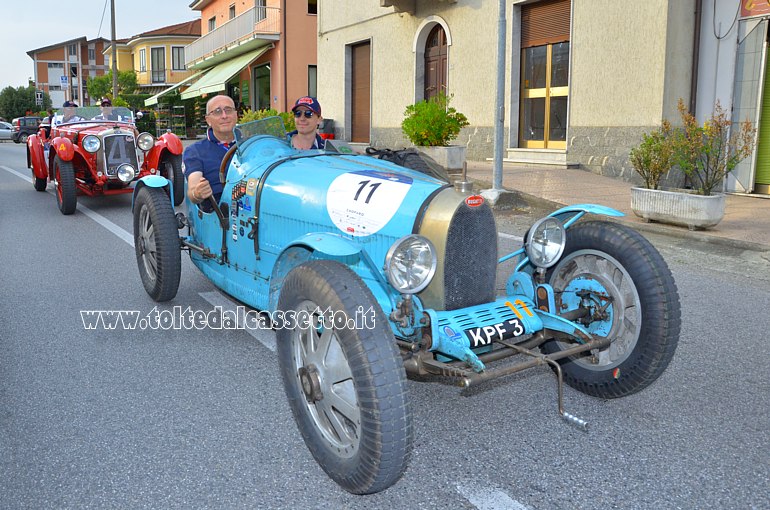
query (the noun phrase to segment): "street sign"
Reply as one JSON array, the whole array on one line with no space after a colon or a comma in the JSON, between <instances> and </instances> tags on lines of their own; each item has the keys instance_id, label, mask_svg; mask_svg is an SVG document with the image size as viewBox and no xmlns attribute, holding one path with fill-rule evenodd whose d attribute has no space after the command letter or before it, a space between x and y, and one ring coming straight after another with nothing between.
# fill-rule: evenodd
<instances>
[{"instance_id":1,"label":"street sign","mask_svg":"<svg viewBox=\"0 0 770 510\"><path fill-rule=\"evenodd\" d=\"M35 99L36 105L41 106L42 106L43 102L43 92L39 90L35 90Z\"/></svg>"},{"instance_id":2,"label":"street sign","mask_svg":"<svg viewBox=\"0 0 770 510\"><path fill-rule=\"evenodd\" d=\"M61 85L65 87L68 83L68 77L69 76L64 75L60 76Z\"/></svg>"}]
</instances>

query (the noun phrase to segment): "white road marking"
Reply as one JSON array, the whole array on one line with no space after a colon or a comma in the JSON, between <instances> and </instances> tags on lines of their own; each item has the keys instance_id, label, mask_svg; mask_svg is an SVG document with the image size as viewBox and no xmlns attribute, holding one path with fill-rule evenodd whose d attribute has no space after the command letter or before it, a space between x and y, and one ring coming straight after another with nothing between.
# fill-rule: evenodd
<instances>
[{"instance_id":1,"label":"white road marking","mask_svg":"<svg viewBox=\"0 0 770 510\"><path fill-rule=\"evenodd\" d=\"M133 235L127 231L98 213L81 204L77 204L77 209L108 230L127 243L132 247L134 247ZM0 166L1 168L22 179L31 184L31 174L28 176L6 166ZM48 190L49 194L55 192Z\"/></svg>"},{"instance_id":2,"label":"white road marking","mask_svg":"<svg viewBox=\"0 0 770 510\"><path fill-rule=\"evenodd\" d=\"M530 510L528 507L514 500L502 491L493 489L483 488L477 488L457 484L457 491L473 505L480 510Z\"/></svg>"},{"instance_id":3,"label":"white road marking","mask_svg":"<svg viewBox=\"0 0 770 510\"><path fill-rule=\"evenodd\" d=\"M510 239L521 242L523 241L523 237L506 233L500 232L499 231L498 236L503 238Z\"/></svg>"},{"instance_id":4,"label":"white road marking","mask_svg":"<svg viewBox=\"0 0 770 510\"><path fill-rule=\"evenodd\" d=\"M217 306L221 307L223 311L229 311L237 316L237 305L231 300L223 294L217 291L212 292L200 292L199 295L215 307ZM247 327L243 329L270 350L276 352L276 341L274 331L265 329L255 329Z\"/></svg>"}]
</instances>

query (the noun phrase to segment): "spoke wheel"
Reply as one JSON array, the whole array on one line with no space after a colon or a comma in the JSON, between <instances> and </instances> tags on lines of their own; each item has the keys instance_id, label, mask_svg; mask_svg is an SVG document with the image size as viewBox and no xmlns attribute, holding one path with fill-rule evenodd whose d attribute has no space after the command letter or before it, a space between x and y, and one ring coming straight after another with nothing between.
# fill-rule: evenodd
<instances>
[{"instance_id":1,"label":"spoke wheel","mask_svg":"<svg viewBox=\"0 0 770 510\"><path fill-rule=\"evenodd\" d=\"M285 390L297 425L307 446L318 463L341 487L355 494L368 494L387 489L402 476L407 466L411 450L413 432L406 390L406 377L394 337L373 296L361 279L346 266L334 261L314 260L300 265L291 271L283 283L277 309L298 319L280 324L278 330L278 353ZM342 320L360 316L359 310L375 311L371 323Z\"/></svg>"},{"instance_id":2,"label":"spoke wheel","mask_svg":"<svg viewBox=\"0 0 770 510\"><path fill-rule=\"evenodd\" d=\"M585 393L602 398L622 397L641 390L656 380L663 372L674 355L680 333L681 313L678 292L672 275L665 261L651 244L636 231L615 223L596 221L578 224L568 231L563 257L546 275L554 290L557 311L564 313L583 307L591 313L582 323L593 336L610 338L611 343L607 347L561 360L565 383ZM551 340L542 346L544 353L553 353L574 345L560 340Z\"/></svg>"},{"instance_id":3,"label":"spoke wheel","mask_svg":"<svg viewBox=\"0 0 770 510\"><path fill-rule=\"evenodd\" d=\"M174 206L178 206L184 201L185 193L185 186L184 177L182 169L182 155L175 155L167 152L163 157L161 164L161 168L163 169L162 175L167 178L172 182L174 197Z\"/></svg>"},{"instance_id":4,"label":"spoke wheel","mask_svg":"<svg viewBox=\"0 0 770 510\"><path fill-rule=\"evenodd\" d=\"M172 299L177 293L181 272L181 253L176 220L169 198L162 189L145 186L138 191L134 206L134 244L139 272L146 291L156 301L162 302Z\"/></svg>"}]
</instances>

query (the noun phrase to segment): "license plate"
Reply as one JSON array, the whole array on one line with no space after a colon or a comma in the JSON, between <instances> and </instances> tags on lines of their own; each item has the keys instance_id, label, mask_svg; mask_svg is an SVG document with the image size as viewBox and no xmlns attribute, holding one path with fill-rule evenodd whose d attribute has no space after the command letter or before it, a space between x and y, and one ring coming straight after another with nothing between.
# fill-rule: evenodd
<instances>
[{"instance_id":1,"label":"license plate","mask_svg":"<svg viewBox=\"0 0 770 510\"><path fill-rule=\"evenodd\" d=\"M518 317L510 320L492 325L464 330L465 334L470 341L471 348L479 347L489 345L496 341L519 336L524 334L524 327Z\"/></svg>"}]
</instances>

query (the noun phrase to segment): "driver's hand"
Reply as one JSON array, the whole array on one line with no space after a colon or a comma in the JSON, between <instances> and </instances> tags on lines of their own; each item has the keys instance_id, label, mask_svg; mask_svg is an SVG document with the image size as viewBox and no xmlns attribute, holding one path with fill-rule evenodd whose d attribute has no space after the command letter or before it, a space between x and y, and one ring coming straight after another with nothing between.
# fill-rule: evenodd
<instances>
[{"instance_id":1,"label":"driver's hand","mask_svg":"<svg viewBox=\"0 0 770 510\"><path fill-rule=\"evenodd\" d=\"M194 196L202 200L205 200L214 194L212 190L209 182L204 178L200 178L194 189Z\"/></svg>"}]
</instances>

